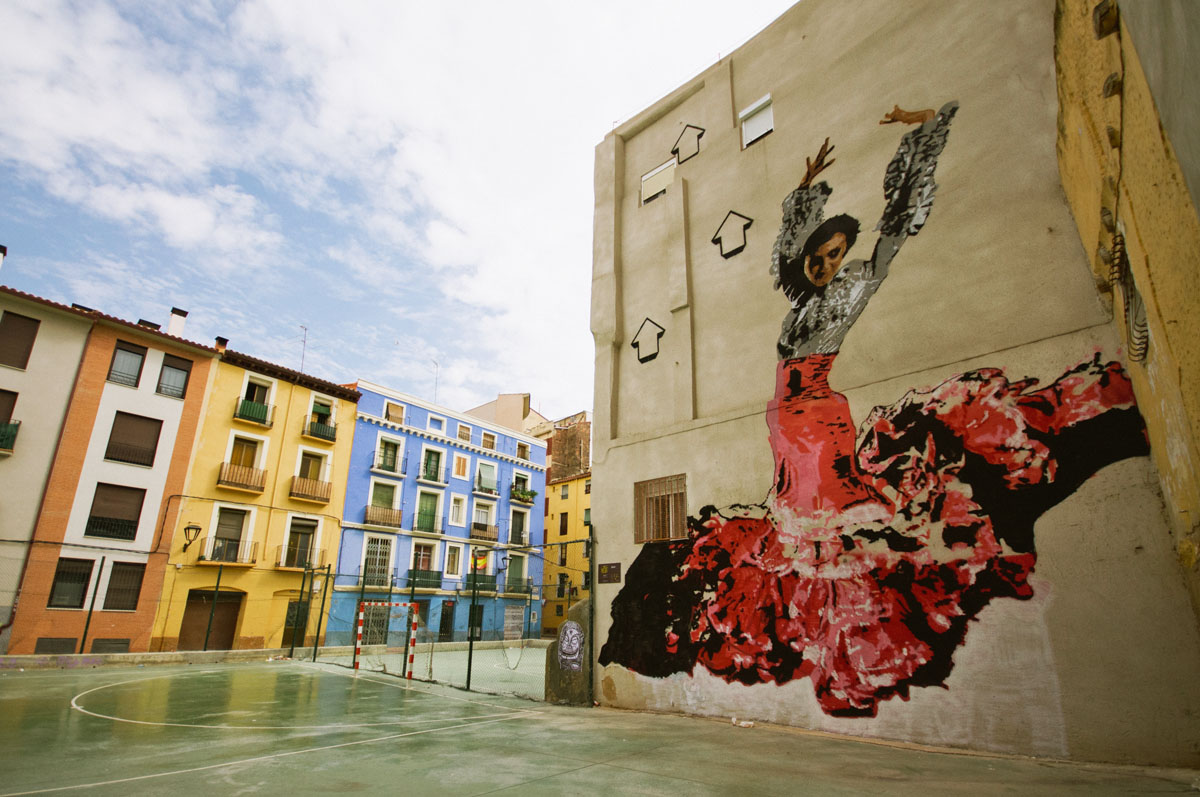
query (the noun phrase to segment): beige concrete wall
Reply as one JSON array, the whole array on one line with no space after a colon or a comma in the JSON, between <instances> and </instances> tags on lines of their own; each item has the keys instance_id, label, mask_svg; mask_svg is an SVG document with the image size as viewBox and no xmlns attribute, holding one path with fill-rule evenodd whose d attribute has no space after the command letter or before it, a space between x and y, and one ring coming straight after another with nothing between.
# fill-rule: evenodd
<instances>
[{"instance_id":1,"label":"beige concrete wall","mask_svg":"<svg viewBox=\"0 0 1200 797\"><path fill-rule=\"evenodd\" d=\"M49 473L91 322L37 303L4 294L0 296L0 313L8 310L41 321L26 369L0 365L0 388L19 394L12 418L22 423L12 455L0 456L0 569L0 623L8 623L28 545L21 542L32 539ZM0 634L0 653L7 651L8 633Z\"/></svg>"},{"instance_id":2,"label":"beige concrete wall","mask_svg":"<svg viewBox=\"0 0 1200 797\"><path fill-rule=\"evenodd\" d=\"M1032 0L999 4L857 3L805 0L743 47L609 135L597 148L592 328L596 343L593 466L597 563L620 563L624 580L643 547L633 544L633 483L676 473L687 474L687 510L766 502L774 471L764 411L775 390L776 340L789 305L767 272L785 198L804 176L806 162L829 136L837 162L821 175L834 188L825 214L852 213L864 227L851 257L868 257L884 202L883 175L905 128L877 123L891 107L936 109L952 99L961 103L935 174L939 188L927 226L904 244L881 288L846 337L829 378L831 387L847 397L855 425L872 410L974 368L1001 368L1012 381L1035 376L1047 385L1082 360L1120 360L1124 351L1099 294L1060 183L1057 160L1053 2ZM1037 562L1030 600L995 599L971 622L943 688L923 686L880 704L875 717L845 718L822 711L807 677L781 685L729 683L698 665L690 672L650 678L615 664L597 668L596 695L611 705L752 718L868 736L1078 759L1196 764L1200 687L1192 676L1200 655L1195 619L1172 559L1154 463L1142 456L1105 467L1036 523ZM705 128L699 155L678 165L667 194L641 207L639 177L664 161L685 123ZM775 131L741 150L736 113L770 92ZM743 252L725 259L710 240L730 209L753 219ZM596 636L602 646L613 628L612 605L624 584L597 584ZM658 358L640 363L631 341L646 317L664 327Z\"/></svg>"},{"instance_id":3,"label":"beige concrete wall","mask_svg":"<svg viewBox=\"0 0 1200 797\"><path fill-rule=\"evenodd\" d=\"M1146 306L1149 338L1146 360L1129 368L1147 425L1166 503L1171 534L1195 604L1200 607L1200 314L1197 310L1200 281L1196 260L1200 247L1200 222L1172 141L1163 125L1137 49L1122 18L1116 33L1096 38L1089 3L1062 0L1057 7L1058 40L1056 54L1060 103L1058 149L1063 186L1106 301L1114 308L1115 322L1127 339L1124 290L1107 285L1110 264L1103 254L1114 250L1114 233L1123 232L1132 279ZM1144 28L1151 28L1150 6L1166 11L1166 3L1148 3L1138 9ZM1120 90L1105 97L1102 87L1112 74L1120 80ZM1150 51L1152 62L1170 61L1181 53ZM1110 230L1104 223L1102 212L1112 219ZM1184 145L1193 146L1194 129Z\"/></svg>"}]
</instances>

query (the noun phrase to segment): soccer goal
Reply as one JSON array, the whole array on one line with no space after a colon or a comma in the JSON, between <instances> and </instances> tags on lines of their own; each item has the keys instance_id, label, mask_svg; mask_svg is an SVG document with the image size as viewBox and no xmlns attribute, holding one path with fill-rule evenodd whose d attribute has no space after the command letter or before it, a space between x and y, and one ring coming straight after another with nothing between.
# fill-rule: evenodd
<instances>
[{"instance_id":1,"label":"soccer goal","mask_svg":"<svg viewBox=\"0 0 1200 797\"><path fill-rule=\"evenodd\" d=\"M393 674L412 679L418 617L417 604L409 602L361 601L358 607L355 649L353 659L353 669L357 672L363 664L368 670Z\"/></svg>"}]
</instances>

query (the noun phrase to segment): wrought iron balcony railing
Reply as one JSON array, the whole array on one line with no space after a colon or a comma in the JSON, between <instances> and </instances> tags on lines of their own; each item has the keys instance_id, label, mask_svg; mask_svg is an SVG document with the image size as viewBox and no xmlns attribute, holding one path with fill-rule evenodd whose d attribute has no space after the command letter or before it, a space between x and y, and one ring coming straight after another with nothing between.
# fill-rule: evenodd
<instances>
[{"instance_id":1,"label":"wrought iron balcony railing","mask_svg":"<svg viewBox=\"0 0 1200 797\"><path fill-rule=\"evenodd\" d=\"M235 404L233 418L246 421L269 427L273 425L274 406L245 399L239 399Z\"/></svg>"},{"instance_id":2,"label":"wrought iron balcony railing","mask_svg":"<svg viewBox=\"0 0 1200 797\"><path fill-rule=\"evenodd\" d=\"M332 483L331 482L294 476L290 490L290 496L298 499L326 503L330 500Z\"/></svg>"},{"instance_id":3,"label":"wrought iron balcony railing","mask_svg":"<svg viewBox=\"0 0 1200 797\"><path fill-rule=\"evenodd\" d=\"M366 505L364 511L364 523L368 524L386 526L398 528L402 528L402 510L379 506L370 505Z\"/></svg>"},{"instance_id":4,"label":"wrought iron balcony railing","mask_svg":"<svg viewBox=\"0 0 1200 797\"><path fill-rule=\"evenodd\" d=\"M406 470L406 462L396 453L389 453L381 451L376 454L373 469L397 475L407 475Z\"/></svg>"},{"instance_id":5,"label":"wrought iron balcony railing","mask_svg":"<svg viewBox=\"0 0 1200 797\"><path fill-rule=\"evenodd\" d=\"M21 422L16 420L11 420L6 423L0 423L0 452L7 453L11 453L15 448L15 443Z\"/></svg>"},{"instance_id":6,"label":"wrought iron balcony railing","mask_svg":"<svg viewBox=\"0 0 1200 797\"><path fill-rule=\"evenodd\" d=\"M152 447L110 442L107 447L104 456L106 460L146 466L152 466L155 458L156 449Z\"/></svg>"},{"instance_id":7,"label":"wrought iron balcony railing","mask_svg":"<svg viewBox=\"0 0 1200 797\"><path fill-rule=\"evenodd\" d=\"M510 545L526 545L528 542L528 534L524 531L518 531L510 529L508 543Z\"/></svg>"},{"instance_id":8,"label":"wrought iron balcony railing","mask_svg":"<svg viewBox=\"0 0 1200 797\"><path fill-rule=\"evenodd\" d=\"M280 545L276 546L274 560L279 567L296 568L319 568L324 566L324 551L319 549L314 550L309 546Z\"/></svg>"},{"instance_id":9,"label":"wrought iron balcony railing","mask_svg":"<svg viewBox=\"0 0 1200 797\"><path fill-rule=\"evenodd\" d=\"M206 561L241 564L254 564L257 560L257 543L236 539L212 536L207 540L201 550L207 553L201 553L199 560Z\"/></svg>"},{"instance_id":10,"label":"wrought iron balcony railing","mask_svg":"<svg viewBox=\"0 0 1200 797\"><path fill-rule=\"evenodd\" d=\"M474 492L489 495L498 496L499 492L497 484L494 479L489 480L477 477L474 488Z\"/></svg>"},{"instance_id":11,"label":"wrought iron balcony railing","mask_svg":"<svg viewBox=\"0 0 1200 797\"><path fill-rule=\"evenodd\" d=\"M440 464L433 464L426 462L421 465L418 478L422 480L444 485L448 483L448 469Z\"/></svg>"},{"instance_id":12,"label":"wrought iron balcony railing","mask_svg":"<svg viewBox=\"0 0 1200 797\"><path fill-rule=\"evenodd\" d=\"M508 593L530 594L532 591L533 580L529 578L507 578L504 583L503 590Z\"/></svg>"},{"instance_id":13,"label":"wrought iron balcony railing","mask_svg":"<svg viewBox=\"0 0 1200 797\"><path fill-rule=\"evenodd\" d=\"M411 569L408 573L406 579L406 586L411 588L422 589L440 589L442 585L443 571L429 570Z\"/></svg>"},{"instance_id":14,"label":"wrought iron balcony railing","mask_svg":"<svg viewBox=\"0 0 1200 797\"><path fill-rule=\"evenodd\" d=\"M492 592L496 592L496 575L492 574L472 574L468 573L465 580L465 587L467 590L478 589L479 591Z\"/></svg>"},{"instance_id":15,"label":"wrought iron balcony railing","mask_svg":"<svg viewBox=\"0 0 1200 797\"><path fill-rule=\"evenodd\" d=\"M360 573L357 586L362 587L386 589L393 586L393 580L391 571L385 567L379 567L367 566Z\"/></svg>"},{"instance_id":16,"label":"wrought iron balcony railing","mask_svg":"<svg viewBox=\"0 0 1200 797\"><path fill-rule=\"evenodd\" d=\"M260 492L264 491L266 470L227 463L222 463L217 480L218 485L251 491Z\"/></svg>"},{"instance_id":17,"label":"wrought iron balcony railing","mask_svg":"<svg viewBox=\"0 0 1200 797\"><path fill-rule=\"evenodd\" d=\"M336 424L314 421L310 421L305 424L303 433L308 436L328 441L336 441Z\"/></svg>"},{"instance_id":18,"label":"wrought iron balcony railing","mask_svg":"<svg viewBox=\"0 0 1200 797\"><path fill-rule=\"evenodd\" d=\"M121 540L134 540L136 536L138 521L125 519L96 516L90 516L87 521L84 534L87 536Z\"/></svg>"},{"instance_id":19,"label":"wrought iron balcony railing","mask_svg":"<svg viewBox=\"0 0 1200 797\"><path fill-rule=\"evenodd\" d=\"M499 540L499 533L498 526L490 524L478 522L472 522L470 529L470 538L475 539L496 542Z\"/></svg>"}]
</instances>

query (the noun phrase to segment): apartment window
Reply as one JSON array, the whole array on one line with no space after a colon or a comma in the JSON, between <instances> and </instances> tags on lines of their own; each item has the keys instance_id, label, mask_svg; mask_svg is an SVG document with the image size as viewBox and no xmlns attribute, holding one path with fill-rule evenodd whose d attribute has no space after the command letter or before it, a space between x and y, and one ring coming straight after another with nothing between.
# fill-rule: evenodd
<instances>
[{"instance_id":1,"label":"apartment window","mask_svg":"<svg viewBox=\"0 0 1200 797\"><path fill-rule=\"evenodd\" d=\"M437 533L441 531L440 524L438 497L437 493L421 492L418 496L418 508L416 520L414 526L414 530L423 531L429 533Z\"/></svg>"},{"instance_id":2,"label":"apartment window","mask_svg":"<svg viewBox=\"0 0 1200 797\"><path fill-rule=\"evenodd\" d=\"M770 95L768 94L739 113L739 118L742 134L742 145L743 149L773 131L773 114Z\"/></svg>"},{"instance_id":3,"label":"apartment window","mask_svg":"<svg viewBox=\"0 0 1200 797\"><path fill-rule=\"evenodd\" d=\"M674 156L667 161L643 175L641 179L641 204L644 205L666 193L668 187L672 184L674 177L674 171L677 161Z\"/></svg>"},{"instance_id":4,"label":"apartment window","mask_svg":"<svg viewBox=\"0 0 1200 797\"><path fill-rule=\"evenodd\" d=\"M457 526L463 526L465 522L466 499L462 496L452 496L450 508L450 524Z\"/></svg>"},{"instance_id":5,"label":"apartment window","mask_svg":"<svg viewBox=\"0 0 1200 797\"><path fill-rule=\"evenodd\" d=\"M481 447L485 449L492 450L496 450L496 437L493 433L483 432L481 436Z\"/></svg>"},{"instance_id":6,"label":"apartment window","mask_svg":"<svg viewBox=\"0 0 1200 797\"><path fill-rule=\"evenodd\" d=\"M478 465L475 490L493 495L498 494L497 479L497 470L494 464L486 462L479 462Z\"/></svg>"},{"instance_id":7,"label":"apartment window","mask_svg":"<svg viewBox=\"0 0 1200 797\"><path fill-rule=\"evenodd\" d=\"M93 566L94 560L87 559L59 558L56 569L47 606L58 608L83 608Z\"/></svg>"},{"instance_id":8,"label":"apartment window","mask_svg":"<svg viewBox=\"0 0 1200 797\"><path fill-rule=\"evenodd\" d=\"M217 525L210 559L215 561L234 562L241 561L243 531L248 512L224 507L219 509Z\"/></svg>"},{"instance_id":9,"label":"apartment window","mask_svg":"<svg viewBox=\"0 0 1200 797\"><path fill-rule=\"evenodd\" d=\"M565 511L559 515L559 536L565 536L568 532L568 527L569 523L568 518L569 513Z\"/></svg>"},{"instance_id":10,"label":"apartment window","mask_svg":"<svg viewBox=\"0 0 1200 797\"><path fill-rule=\"evenodd\" d=\"M482 533L486 539L487 532L490 532L492 524L492 505L477 502L474 509L473 532ZM478 534L474 534L471 536L478 536Z\"/></svg>"},{"instance_id":11,"label":"apartment window","mask_svg":"<svg viewBox=\"0 0 1200 797\"><path fill-rule=\"evenodd\" d=\"M423 457L422 474L422 478L428 481L437 482L443 482L442 465L442 452L430 449L425 449Z\"/></svg>"},{"instance_id":12,"label":"apartment window","mask_svg":"<svg viewBox=\"0 0 1200 797\"><path fill-rule=\"evenodd\" d=\"M136 610L146 564L140 563L114 562L110 570L108 586L103 606L104 610L119 610L132 611Z\"/></svg>"},{"instance_id":13,"label":"apartment window","mask_svg":"<svg viewBox=\"0 0 1200 797\"><path fill-rule=\"evenodd\" d=\"M527 523L527 517L525 512L513 510L511 514L509 540L509 544L518 545L526 544L525 534Z\"/></svg>"},{"instance_id":14,"label":"apartment window","mask_svg":"<svg viewBox=\"0 0 1200 797\"><path fill-rule=\"evenodd\" d=\"M458 440L469 443L471 439L471 427L465 424L459 423L457 429L457 436Z\"/></svg>"},{"instance_id":15,"label":"apartment window","mask_svg":"<svg viewBox=\"0 0 1200 797\"><path fill-rule=\"evenodd\" d=\"M591 526L590 513L590 508L584 508L583 521L585 526Z\"/></svg>"},{"instance_id":16,"label":"apartment window","mask_svg":"<svg viewBox=\"0 0 1200 797\"><path fill-rule=\"evenodd\" d=\"M591 589L591 571L584 571L582 574L582 585L583 589Z\"/></svg>"},{"instance_id":17,"label":"apartment window","mask_svg":"<svg viewBox=\"0 0 1200 797\"><path fill-rule=\"evenodd\" d=\"M115 415L104 459L113 461L146 466L153 466L162 425L160 420L118 411Z\"/></svg>"},{"instance_id":18,"label":"apartment window","mask_svg":"<svg viewBox=\"0 0 1200 797\"><path fill-rule=\"evenodd\" d=\"M634 486L635 543L685 538L687 533L686 512L686 475L680 474L666 477L638 482Z\"/></svg>"},{"instance_id":19,"label":"apartment window","mask_svg":"<svg viewBox=\"0 0 1200 797\"><path fill-rule=\"evenodd\" d=\"M116 485L101 483L97 485L90 513L84 533L88 536L130 541L135 539L146 490Z\"/></svg>"},{"instance_id":20,"label":"apartment window","mask_svg":"<svg viewBox=\"0 0 1200 797\"><path fill-rule=\"evenodd\" d=\"M529 444L517 442L517 458L524 460L530 460L530 448Z\"/></svg>"},{"instance_id":21,"label":"apartment window","mask_svg":"<svg viewBox=\"0 0 1200 797\"><path fill-rule=\"evenodd\" d=\"M391 509L395 506L395 498L396 490L395 485L383 482L376 482L372 485L371 496L371 505L375 507L379 507Z\"/></svg>"},{"instance_id":22,"label":"apartment window","mask_svg":"<svg viewBox=\"0 0 1200 797\"><path fill-rule=\"evenodd\" d=\"M558 547L558 565L566 567L567 562L567 549L566 545L561 545L561 543Z\"/></svg>"},{"instance_id":23,"label":"apartment window","mask_svg":"<svg viewBox=\"0 0 1200 797\"><path fill-rule=\"evenodd\" d=\"M469 457L454 453L453 474L455 478L466 479L469 477Z\"/></svg>"},{"instance_id":24,"label":"apartment window","mask_svg":"<svg viewBox=\"0 0 1200 797\"><path fill-rule=\"evenodd\" d=\"M317 481L322 481L325 459L322 455L305 451L301 456L299 466L299 471L298 475L302 478Z\"/></svg>"},{"instance_id":25,"label":"apartment window","mask_svg":"<svg viewBox=\"0 0 1200 797\"><path fill-rule=\"evenodd\" d=\"M271 410L269 403L270 385L255 381L248 380L246 386L243 397L238 403L234 413L237 418L268 426L272 425Z\"/></svg>"},{"instance_id":26,"label":"apartment window","mask_svg":"<svg viewBox=\"0 0 1200 797\"><path fill-rule=\"evenodd\" d=\"M317 522L311 519L299 518L294 518L290 526L288 540L284 553L283 566L300 568L308 566L311 561L312 550L317 528Z\"/></svg>"},{"instance_id":27,"label":"apartment window","mask_svg":"<svg viewBox=\"0 0 1200 797\"><path fill-rule=\"evenodd\" d=\"M389 584L390 580L392 540L385 537L367 537L362 568L364 583L368 585L385 586Z\"/></svg>"},{"instance_id":28,"label":"apartment window","mask_svg":"<svg viewBox=\"0 0 1200 797\"><path fill-rule=\"evenodd\" d=\"M591 480L587 479L585 482L584 491L585 494L590 494L591 490Z\"/></svg>"},{"instance_id":29,"label":"apartment window","mask_svg":"<svg viewBox=\"0 0 1200 797\"><path fill-rule=\"evenodd\" d=\"M333 418L333 405L330 400L314 398L311 409L307 433L311 436L331 441L336 440L336 429Z\"/></svg>"},{"instance_id":30,"label":"apartment window","mask_svg":"<svg viewBox=\"0 0 1200 797\"><path fill-rule=\"evenodd\" d=\"M189 360L165 354L157 388L157 393L176 398L183 398L185 394L192 364Z\"/></svg>"},{"instance_id":31,"label":"apartment window","mask_svg":"<svg viewBox=\"0 0 1200 797\"><path fill-rule=\"evenodd\" d=\"M564 613L564 607L560 604L555 604L555 613L557 617L562 617ZM562 597L561 593L558 597Z\"/></svg>"},{"instance_id":32,"label":"apartment window","mask_svg":"<svg viewBox=\"0 0 1200 797\"><path fill-rule=\"evenodd\" d=\"M0 317L0 364L21 369L26 369L40 323L39 320L14 313L6 310Z\"/></svg>"},{"instance_id":33,"label":"apartment window","mask_svg":"<svg viewBox=\"0 0 1200 797\"><path fill-rule=\"evenodd\" d=\"M560 495L561 499L567 499L569 494L569 485L565 483L561 485Z\"/></svg>"},{"instance_id":34,"label":"apartment window","mask_svg":"<svg viewBox=\"0 0 1200 797\"><path fill-rule=\"evenodd\" d=\"M441 433L444 432L445 426L445 422L443 418L433 416L428 417L428 430Z\"/></svg>"},{"instance_id":35,"label":"apartment window","mask_svg":"<svg viewBox=\"0 0 1200 797\"><path fill-rule=\"evenodd\" d=\"M434 569L433 567L435 555L435 545L428 543L415 543L413 547L413 552L412 569L429 571Z\"/></svg>"},{"instance_id":36,"label":"apartment window","mask_svg":"<svg viewBox=\"0 0 1200 797\"><path fill-rule=\"evenodd\" d=\"M249 438L235 437L231 448L230 463L236 466L248 468L255 468L257 464L259 441Z\"/></svg>"},{"instance_id":37,"label":"apartment window","mask_svg":"<svg viewBox=\"0 0 1200 797\"><path fill-rule=\"evenodd\" d=\"M376 469L392 473L396 473L400 472L400 456L401 448L399 442L385 439L380 439L375 464Z\"/></svg>"},{"instance_id":38,"label":"apartment window","mask_svg":"<svg viewBox=\"0 0 1200 797\"><path fill-rule=\"evenodd\" d=\"M515 473L513 477L513 488L522 492L529 492L529 478L526 474L520 473Z\"/></svg>"},{"instance_id":39,"label":"apartment window","mask_svg":"<svg viewBox=\"0 0 1200 797\"><path fill-rule=\"evenodd\" d=\"M505 580L509 591L514 592L523 591L525 586L525 557L514 555L509 557Z\"/></svg>"},{"instance_id":40,"label":"apartment window","mask_svg":"<svg viewBox=\"0 0 1200 797\"><path fill-rule=\"evenodd\" d=\"M6 390L0 390L0 425L8 423L12 418L18 394L14 392Z\"/></svg>"},{"instance_id":41,"label":"apartment window","mask_svg":"<svg viewBox=\"0 0 1200 797\"><path fill-rule=\"evenodd\" d=\"M385 419L390 422L398 424L404 424L405 410L403 405L390 402L385 402Z\"/></svg>"},{"instance_id":42,"label":"apartment window","mask_svg":"<svg viewBox=\"0 0 1200 797\"><path fill-rule=\"evenodd\" d=\"M462 555L462 547L455 545L448 545L446 551L446 562L444 570L444 575L448 577L461 577Z\"/></svg>"},{"instance_id":43,"label":"apartment window","mask_svg":"<svg viewBox=\"0 0 1200 797\"><path fill-rule=\"evenodd\" d=\"M107 380L113 382L134 387L138 385L147 350L146 348L121 341L117 341Z\"/></svg>"},{"instance_id":44,"label":"apartment window","mask_svg":"<svg viewBox=\"0 0 1200 797\"><path fill-rule=\"evenodd\" d=\"M582 552L581 556L586 560L590 560L591 556L591 540L584 540L582 544Z\"/></svg>"},{"instance_id":45,"label":"apartment window","mask_svg":"<svg viewBox=\"0 0 1200 797\"><path fill-rule=\"evenodd\" d=\"M557 576L557 585L556 598L565 598L569 590L569 575L565 573L559 573Z\"/></svg>"}]
</instances>

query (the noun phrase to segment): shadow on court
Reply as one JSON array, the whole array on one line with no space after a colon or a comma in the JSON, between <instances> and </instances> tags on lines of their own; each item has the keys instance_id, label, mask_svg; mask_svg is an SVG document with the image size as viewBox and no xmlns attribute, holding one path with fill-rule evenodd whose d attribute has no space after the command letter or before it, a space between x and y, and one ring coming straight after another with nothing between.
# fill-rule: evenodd
<instances>
[{"instance_id":1,"label":"shadow on court","mask_svg":"<svg viewBox=\"0 0 1200 797\"><path fill-rule=\"evenodd\" d=\"M557 794L602 793L655 795L758 794L1127 794L1190 793L1200 774L1193 771L1101 766L908 749L772 727L741 728L708 719L544 705L515 698L481 695L447 687L326 665L283 662L58 671L0 672L0 795L69 790L97 794L298 794L366 792L420 794Z\"/></svg>"}]
</instances>

